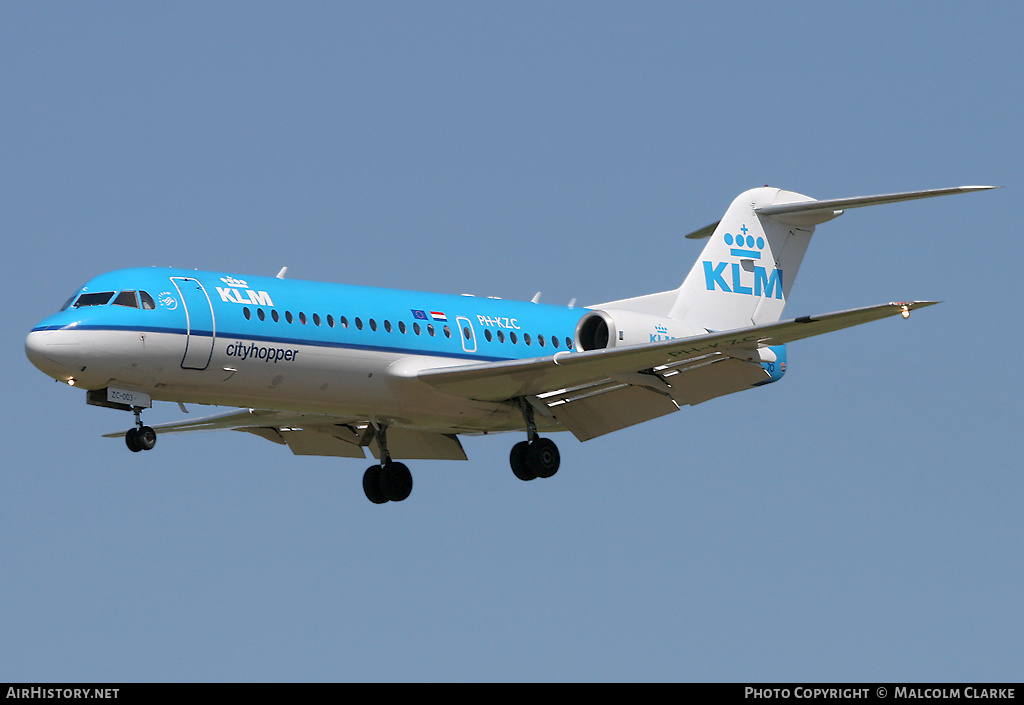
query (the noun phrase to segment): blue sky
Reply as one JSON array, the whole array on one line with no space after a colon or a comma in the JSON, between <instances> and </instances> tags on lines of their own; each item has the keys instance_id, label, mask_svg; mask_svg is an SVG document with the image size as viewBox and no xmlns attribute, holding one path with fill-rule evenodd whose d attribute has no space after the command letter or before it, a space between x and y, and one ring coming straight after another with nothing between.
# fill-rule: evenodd
<instances>
[{"instance_id":1,"label":"blue sky","mask_svg":"<svg viewBox=\"0 0 1024 705\"><path fill-rule=\"evenodd\" d=\"M0 491L0 681L365 680L1019 681L1024 629L1018 350L1024 348L1017 248L1022 157L1020 3L194 3L173 3L5 3L0 6L0 220L8 253L3 280L4 458ZM130 415L85 405L82 393L47 379L24 358L24 335L88 278L119 267L165 265L271 275L286 265L294 278L530 299L594 303L677 287L701 249L681 236L720 217L736 194L763 183L823 198L978 183L1003 186L999 191L857 210L818 228L786 310L791 317L904 299L941 299L942 306L793 344L782 383L712 401L584 444L561 434L562 468L553 480L522 484L507 467L513 435L465 440L469 462L417 461L413 496L401 505L372 506L360 491L364 461L299 457L252 436L227 432L164 437L153 452L135 455L101 433L126 427ZM175 404L146 412L151 423L181 418Z\"/></svg>"}]
</instances>

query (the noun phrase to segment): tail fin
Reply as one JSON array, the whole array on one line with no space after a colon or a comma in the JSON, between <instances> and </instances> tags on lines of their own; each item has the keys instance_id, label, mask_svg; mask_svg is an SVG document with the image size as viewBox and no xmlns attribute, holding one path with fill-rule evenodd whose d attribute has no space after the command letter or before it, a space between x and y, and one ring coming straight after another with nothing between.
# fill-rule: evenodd
<instances>
[{"instance_id":1,"label":"tail fin","mask_svg":"<svg viewBox=\"0 0 1024 705\"><path fill-rule=\"evenodd\" d=\"M717 331L763 324L780 320L788 296L816 225L838 217L845 209L997 188L992 186L962 186L956 187L818 201L804 195L769 187L752 189L738 196L730 206L722 220L688 235L692 239L710 238L700 257L679 289L602 304L591 308L621 308L682 320L694 327Z\"/></svg>"},{"instance_id":2,"label":"tail fin","mask_svg":"<svg viewBox=\"0 0 1024 705\"><path fill-rule=\"evenodd\" d=\"M814 230L814 222L788 224L775 217L758 215L757 209L783 204L804 204L815 200L801 194L767 187L749 190L737 197L715 229L701 255L680 288L669 316L709 330L726 330L780 320L785 303ZM828 218L815 219L819 222L839 214L829 210Z\"/></svg>"}]
</instances>

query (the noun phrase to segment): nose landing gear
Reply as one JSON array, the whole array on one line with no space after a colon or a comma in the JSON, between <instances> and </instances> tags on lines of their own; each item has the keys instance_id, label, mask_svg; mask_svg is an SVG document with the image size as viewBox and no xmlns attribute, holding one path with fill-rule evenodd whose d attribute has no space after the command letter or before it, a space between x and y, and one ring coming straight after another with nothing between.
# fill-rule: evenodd
<instances>
[{"instance_id":1,"label":"nose landing gear","mask_svg":"<svg viewBox=\"0 0 1024 705\"><path fill-rule=\"evenodd\" d=\"M156 432L151 427L143 425L141 419L141 407L136 406L132 408L135 415L136 426L128 430L125 435L126 444L129 450L133 452L138 452L144 450L150 450L156 445Z\"/></svg>"}]
</instances>

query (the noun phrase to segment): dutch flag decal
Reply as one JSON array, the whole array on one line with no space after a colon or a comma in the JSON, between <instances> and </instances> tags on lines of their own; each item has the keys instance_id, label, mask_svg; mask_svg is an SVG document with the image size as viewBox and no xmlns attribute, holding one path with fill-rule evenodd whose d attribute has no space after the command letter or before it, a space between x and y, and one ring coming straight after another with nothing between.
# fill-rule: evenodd
<instances>
[{"instance_id":1,"label":"dutch flag decal","mask_svg":"<svg viewBox=\"0 0 1024 705\"><path fill-rule=\"evenodd\" d=\"M437 311L431 311L430 314L434 321L438 321L445 322L448 320L446 316L443 312Z\"/></svg>"}]
</instances>

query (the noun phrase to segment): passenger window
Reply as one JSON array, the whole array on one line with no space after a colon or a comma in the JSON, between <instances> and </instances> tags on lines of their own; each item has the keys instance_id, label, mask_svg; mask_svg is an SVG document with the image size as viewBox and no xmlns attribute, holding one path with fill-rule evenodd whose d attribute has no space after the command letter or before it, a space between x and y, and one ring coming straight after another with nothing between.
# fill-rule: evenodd
<instances>
[{"instance_id":1,"label":"passenger window","mask_svg":"<svg viewBox=\"0 0 1024 705\"><path fill-rule=\"evenodd\" d=\"M404 334L407 332L407 328L405 323L400 321L398 325L401 333Z\"/></svg>"},{"instance_id":2,"label":"passenger window","mask_svg":"<svg viewBox=\"0 0 1024 705\"><path fill-rule=\"evenodd\" d=\"M129 307L134 308L138 308L138 304L135 292L133 291L121 291L116 297L113 302L114 305Z\"/></svg>"},{"instance_id":3,"label":"passenger window","mask_svg":"<svg viewBox=\"0 0 1024 705\"><path fill-rule=\"evenodd\" d=\"M571 350L573 346L573 342L572 339L567 337L565 340L567 350Z\"/></svg>"},{"instance_id":4,"label":"passenger window","mask_svg":"<svg viewBox=\"0 0 1024 705\"><path fill-rule=\"evenodd\" d=\"M341 316L339 320L342 327L347 329L349 327L349 323L347 317L343 316Z\"/></svg>"},{"instance_id":5,"label":"passenger window","mask_svg":"<svg viewBox=\"0 0 1024 705\"><path fill-rule=\"evenodd\" d=\"M335 326L335 322L333 316L329 314L328 314L326 319L329 327L333 328Z\"/></svg>"},{"instance_id":6,"label":"passenger window","mask_svg":"<svg viewBox=\"0 0 1024 705\"><path fill-rule=\"evenodd\" d=\"M251 312L249 308L244 306L243 311L243 316L248 320L252 319L251 318Z\"/></svg>"},{"instance_id":7,"label":"passenger window","mask_svg":"<svg viewBox=\"0 0 1024 705\"><path fill-rule=\"evenodd\" d=\"M390 333L392 330L392 326L389 320L384 320L384 325L385 331Z\"/></svg>"},{"instance_id":8,"label":"passenger window","mask_svg":"<svg viewBox=\"0 0 1024 705\"><path fill-rule=\"evenodd\" d=\"M414 332L417 336L421 334L421 328L418 322L414 322L413 327Z\"/></svg>"},{"instance_id":9,"label":"passenger window","mask_svg":"<svg viewBox=\"0 0 1024 705\"><path fill-rule=\"evenodd\" d=\"M542 347L546 346L545 345L545 340L543 335L538 335L538 344Z\"/></svg>"},{"instance_id":10,"label":"passenger window","mask_svg":"<svg viewBox=\"0 0 1024 705\"><path fill-rule=\"evenodd\" d=\"M553 347L558 348L559 346L559 341L557 337L556 336L552 336L551 338L551 342Z\"/></svg>"},{"instance_id":11,"label":"passenger window","mask_svg":"<svg viewBox=\"0 0 1024 705\"><path fill-rule=\"evenodd\" d=\"M513 331L509 333L509 338L512 344L516 344L517 342L517 337L516 333Z\"/></svg>"},{"instance_id":12,"label":"passenger window","mask_svg":"<svg viewBox=\"0 0 1024 705\"><path fill-rule=\"evenodd\" d=\"M357 329L362 330L363 326L363 324L360 317L356 317L354 320Z\"/></svg>"},{"instance_id":13,"label":"passenger window","mask_svg":"<svg viewBox=\"0 0 1024 705\"><path fill-rule=\"evenodd\" d=\"M524 334L523 338L526 345L531 345L531 336L527 333L528 334Z\"/></svg>"},{"instance_id":14,"label":"passenger window","mask_svg":"<svg viewBox=\"0 0 1024 705\"><path fill-rule=\"evenodd\" d=\"M279 322L280 318L279 314L275 309L271 311L271 315L274 322Z\"/></svg>"},{"instance_id":15,"label":"passenger window","mask_svg":"<svg viewBox=\"0 0 1024 705\"><path fill-rule=\"evenodd\" d=\"M83 294L79 297L74 306L76 308L92 306L99 306L107 304L114 295L114 292L99 292L97 293L89 293Z\"/></svg>"},{"instance_id":16,"label":"passenger window","mask_svg":"<svg viewBox=\"0 0 1024 705\"><path fill-rule=\"evenodd\" d=\"M503 331L499 330L497 333L497 338L500 343L504 343L505 341L505 336Z\"/></svg>"},{"instance_id":17,"label":"passenger window","mask_svg":"<svg viewBox=\"0 0 1024 705\"><path fill-rule=\"evenodd\" d=\"M433 337L435 334L435 329L433 325L428 323L427 328L427 329L429 336Z\"/></svg>"},{"instance_id":18,"label":"passenger window","mask_svg":"<svg viewBox=\"0 0 1024 705\"><path fill-rule=\"evenodd\" d=\"M489 329L485 329L484 334L487 341L490 342L492 341L492 334L490 330Z\"/></svg>"},{"instance_id":19,"label":"passenger window","mask_svg":"<svg viewBox=\"0 0 1024 705\"><path fill-rule=\"evenodd\" d=\"M290 311L286 311L285 316L287 322L292 324L294 319L292 314Z\"/></svg>"},{"instance_id":20,"label":"passenger window","mask_svg":"<svg viewBox=\"0 0 1024 705\"><path fill-rule=\"evenodd\" d=\"M377 330L377 324L375 320L371 318L369 321L370 328L373 332Z\"/></svg>"},{"instance_id":21,"label":"passenger window","mask_svg":"<svg viewBox=\"0 0 1024 705\"><path fill-rule=\"evenodd\" d=\"M262 321L265 321L265 313L263 309L262 308L258 308L257 310L257 314L258 318Z\"/></svg>"},{"instance_id":22,"label":"passenger window","mask_svg":"<svg viewBox=\"0 0 1024 705\"><path fill-rule=\"evenodd\" d=\"M320 326L321 322L320 318L318 314L314 313L313 316L313 321L316 326Z\"/></svg>"},{"instance_id":23,"label":"passenger window","mask_svg":"<svg viewBox=\"0 0 1024 705\"><path fill-rule=\"evenodd\" d=\"M443 328L444 334L446 338L451 338L452 334L450 327L446 324Z\"/></svg>"}]
</instances>

